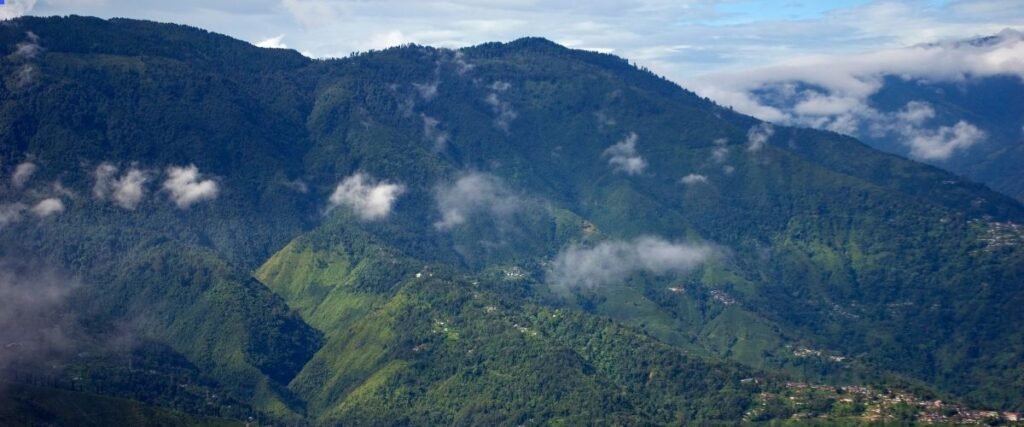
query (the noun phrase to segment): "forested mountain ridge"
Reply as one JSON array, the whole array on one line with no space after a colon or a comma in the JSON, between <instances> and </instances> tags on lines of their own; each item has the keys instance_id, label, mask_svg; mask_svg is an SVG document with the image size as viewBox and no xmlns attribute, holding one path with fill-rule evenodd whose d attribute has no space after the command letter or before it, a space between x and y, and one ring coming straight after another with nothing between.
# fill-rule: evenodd
<instances>
[{"instance_id":1,"label":"forested mountain ridge","mask_svg":"<svg viewBox=\"0 0 1024 427\"><path fill-rule=\"evenodd\" d=\"M30 259L79 285L39 310L73 307L74 319L41 324L87 337L54 350L66 369L83 369L123 396L195 411L190 393L172 398L129 394L130 384L149 380L117 363L89 363L64 347L125 359L123 347L110 346L109 330L129 330L128 360L151 362L154 379L174 365L197 391L212 390L270 417L326 423L515 423L594 420L663 423L742 419L760 394L790 378L823 383L899 385L982 406L1019 410L1024 347L1021 236L1024 208L1016 201L931 167L886 155L838 134L764 124L721 107L614 56L572 50L536 38L451 50L409 46L319 62L286 50L264 49L197 29L150 22L72 18L21 18L0 27L5 80L0 109L0 158L6 174L0 240L5 259ZM5 276L5 286L19 292L39 268Z\"/></svg>"}]
</instances>

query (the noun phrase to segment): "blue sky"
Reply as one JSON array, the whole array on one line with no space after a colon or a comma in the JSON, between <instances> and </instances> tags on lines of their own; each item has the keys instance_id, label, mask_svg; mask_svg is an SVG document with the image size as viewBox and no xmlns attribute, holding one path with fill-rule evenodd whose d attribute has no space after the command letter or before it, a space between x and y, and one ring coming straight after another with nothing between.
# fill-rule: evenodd
<instances>
[{"instance_id":1,"label":"blue sky","mask_svg":"<svg viewBox=\"0 0 1024 427\"><path fill-rule=\"evenodd\" d=\"M615 53L690 87L706 76L762 67L810 55L849 55L936 41L961 39L996 33L1005 28L1024 29L1024 0L907 0L903 1L819 0L587 0L448 0L444 1L386 0L9 0L0 9L0 18L21 14L46 15L78 14L105 17L128 17L193 25L266 46L288 47L315 57L332 57L409 42L445 47L458 47L490 41L506 41L525 36L543 36L568 46Z\"/></svg>"}]
</instances>

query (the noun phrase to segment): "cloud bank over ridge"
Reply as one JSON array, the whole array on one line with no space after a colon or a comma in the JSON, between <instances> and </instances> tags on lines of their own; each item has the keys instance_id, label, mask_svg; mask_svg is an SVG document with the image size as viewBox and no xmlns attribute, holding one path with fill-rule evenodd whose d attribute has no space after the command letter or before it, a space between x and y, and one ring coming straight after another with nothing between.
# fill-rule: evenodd
<instances>
[{"instance_id":1,"label":"cloud bank over ridge","mask_svg":"<svg viewBox=\"0 0 1024 427\"><path fill-rule=\"evenodd\" d=\"M944 160L985 140L985 134L972 123L965 121L949 124L935 124L935 110L925 102L917 100L908 102L900 111L881 111L871 104L870 98L882 88L887 78L929 82L962 82L972 78L1008 75L1024 79L1024 32L1005 30L994 36L969 40L921 44L906 48L888 49L854 55L821 55L793 58L774 65L740 72L707 76L698 87L698 92L745 113L776 123L825 129L856 136L891 137L905 145L912 157L923 160Z\"/></svg>"}]
</instances>

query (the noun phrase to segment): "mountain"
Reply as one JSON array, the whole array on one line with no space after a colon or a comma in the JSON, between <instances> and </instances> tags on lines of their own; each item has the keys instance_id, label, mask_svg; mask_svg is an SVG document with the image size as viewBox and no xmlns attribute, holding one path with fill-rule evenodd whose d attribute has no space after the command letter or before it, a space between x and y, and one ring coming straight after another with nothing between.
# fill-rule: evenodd
<instances>
[{"instance_id":1,"label":"mountain","mask_svg":"<svg viewBox=\"0 0 1024 427\"><path fill-rule=\"evenodd\" d=\"M0 100L0 163L6 173L0 209L0 293L22 303L0 317L17 330L0 337L12 349L0 361L12 396L26 396L26 387L75 391L74 399L123 399L200 416L320 424L724 423L807 414L840 421L865 415L860 400L821 397L810 414L787 398L797 384L866 386L1000 410L1022 410L1024 331L1023 207L1019 202L936 168L885 154L842 134L766 124L715 104L614 56L568 49L538 37L452 50L410 45L333 60L311 60L289 50L266 49L194 28L129 19L21 18L0 27L5 80Z\"/></svg>"}]
</instances>

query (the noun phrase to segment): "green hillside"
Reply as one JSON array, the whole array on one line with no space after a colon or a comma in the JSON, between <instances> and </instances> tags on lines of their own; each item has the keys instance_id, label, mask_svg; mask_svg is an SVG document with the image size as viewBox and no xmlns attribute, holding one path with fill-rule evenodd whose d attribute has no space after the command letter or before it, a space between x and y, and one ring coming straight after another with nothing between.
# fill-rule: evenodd
<instances>
[{"instance_id":1,"label":"green hillside","mask_svg":"<svg viewBox=\"0 0 1024 427\"><path fill-rule=\"evenodd\" d=\"M71 346L113 359L161 345L152 370L177 365L203 393L218 393L224 416L329 424L666 424L782 418L793 412L756 409L792 384L874 385L999 410L1024 410L1024 234L1024 205L935 168L881 153L841 134L766 125L726 109L614 56L568 49L536 37L451 51L411 45L334 60L311 60L288 50L264 49L194 28L138 21L68 18L20 18L0 28L4 81L0 98L0 259L30 259L82 284L47 309L65 310L80 339ZM95 371L95 391L194 414L195 397L132 392L148 379L102 382L121 370L74 356L46 375ZM140 345L134 350L107 345L126 325ZM816 412L823 420L853 416L845 406L829 404ZM6 179L28 161L37 169L25 180ZM59 198L63 210L43 212L40 201ZM39 43L34 55L17 54L23 43ZM130 187L132 170L147 179Z\"/></svg>"}]
</instances>

